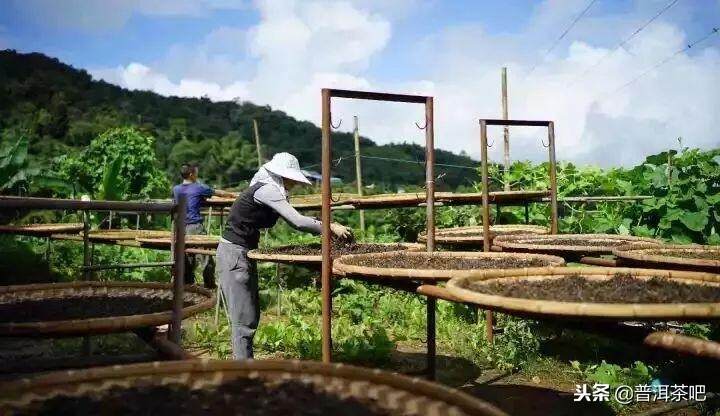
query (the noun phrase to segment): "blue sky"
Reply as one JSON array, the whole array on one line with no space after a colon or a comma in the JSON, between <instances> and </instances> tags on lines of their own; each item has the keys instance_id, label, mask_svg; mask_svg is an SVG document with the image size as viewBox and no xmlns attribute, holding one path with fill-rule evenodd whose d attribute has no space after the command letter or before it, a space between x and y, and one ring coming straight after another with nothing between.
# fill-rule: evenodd
<instances>
[{"instance_id":1,"label":"blue sky","mask_svg":"<svg viewBox=\"0 0 720 416\"><path fill-rule=\"evenodd\" d=\"M129 88L153 90L166 95L208 96L214 99L240 99L275 106L298 118L319 121L319 88L334 87L422 93L436 96L438 147L477 155L477 118L499 116L499 73L502 66L509 67L511 117L554 119L558 127L559 155L564 159L604 165L637 163L646 153L672 147L680 135L687 144L706 148L720 145L717 127L720 104L720 36L715 36L618 92L614 91L661 60L720 25L720 0L679 0L621 50L612 49L672 0L597 0L550 54L544 54L566 27L589 4L589 0L507 1L373 0L358 1L227 0L9 0L0 5L0 48L43 52L104 79ZM413 121L423 117L420 109L405 106L339 102L334 110L338 117L359 115L363 133L379 141L421 141L422 135L413 130ZM516 145L513 154L516 158L542 159L542 147ZM514 140L537 140L537 130L513 131ZM626 152L610 151L616 145L624 145ZM600 58L603 64L585 74Z\"/></svg>"}]
</instances>

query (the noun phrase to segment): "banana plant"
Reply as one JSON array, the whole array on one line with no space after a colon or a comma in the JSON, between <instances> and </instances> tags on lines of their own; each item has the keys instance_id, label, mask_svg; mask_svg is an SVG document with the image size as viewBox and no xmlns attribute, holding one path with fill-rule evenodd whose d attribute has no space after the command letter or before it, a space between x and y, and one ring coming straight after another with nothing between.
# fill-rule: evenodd
<instances>
[{"instance_id":1,"label":"banana plant","mask_svg":"<svg viewBox=\"0 0 720 416\"><path fill-rule=\"evenodd\" d=\"M0 192L8 192L24 188L27 193L35 193L44 190L49 190L55 193L72 193L72 187L68 182L52 176L43 173L42 169L30 166L28 158L28 140L25 136L21 136L16 142L0 150Z\"/></svg>"}]
</instances>

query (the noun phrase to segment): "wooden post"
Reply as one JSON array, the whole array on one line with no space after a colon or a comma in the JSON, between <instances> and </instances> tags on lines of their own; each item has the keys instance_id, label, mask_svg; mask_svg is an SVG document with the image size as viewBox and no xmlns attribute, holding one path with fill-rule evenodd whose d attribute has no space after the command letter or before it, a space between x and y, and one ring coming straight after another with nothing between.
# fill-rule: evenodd
<instances>
[{"instance_id":1,"label":"wooden post","mask_svg":"<svg viewBox=\"0 0 720 416\"><path fill-rule=\"evenodd\" d=\"M359 197L363 196L362 174L361 161L359 128L358 121L358 117L354 115L354 135L355 157L356 171L357 193ZM360 226L361 231L364 236L365 230L365 221L364 210L361 209L359 212Z\"/></svg>"},{"instance_id":2,"label":"wooden post","mask_svg":"<svg viewBox=\"0 0 720 416\"><path fill-rule=\"evenodd\" d=\"M185 226L186 204L187 206L186 196L181 194L178 198L173 214L172 235L172 259L174 263L173 270L173 306L170 330L168 337L169 340L180 346L181 342L182 331L181 327L184 298L185 250Z\"/></svg>"},{"instance_id":3,"label":"wooden post","mask_svg":"<svg viewBox=\"0 0 720 416\"><path fill-rule=\"evenodd\" d=\"M487 125L485 120L480 120L480 127L481 155L481 165L482 183L483 189L482 198L483 208L482 206L483 226L483 252L489 252L491 247L489 225L490 218L489 209L489 189L487 143ZM486 325L486 338L491 344L494 338L493 329L493 316L491 311L485 311Z\"/></svg>"},{"instance_id":4,"label":"wooden post","mask_svg":"<svg viewBox=\"0 0 720 416\"><path fill-rule=\"evenodd\" d=\"M255 140L257 154L258 162L258 167L261 167L263 164L263 159L260 141L260 138L258 124L256 120L257 119L253 119L253 124Z\"/></svg>"},{"instance_id":5,"label":"wooden post","mask_svg":"<svg viewBox=\"0 0 720 416\"><path fill-rule=\"evenodd\" d=\"M509 171L510 165L510 156L509 127L504 125L504 173L503 178L505 191L509 191L510 189ZM507 67L502 67L502 116L506 121L508 118L508 108L507 85Z\"/></svg>"},{"instance_id":6,"label":"wooden post","mask_svg":"<svg viewBox=\"0 0 720 416\"><path fill-rule=\"evenodd\" d=\"M90 225L90 218L89 213L86 209L83 213L83 267L84 265L83 279L87 281L91 279L91 272L87 268L91 263L91 258L89 237Z\"/></svg>"}]
</instances>

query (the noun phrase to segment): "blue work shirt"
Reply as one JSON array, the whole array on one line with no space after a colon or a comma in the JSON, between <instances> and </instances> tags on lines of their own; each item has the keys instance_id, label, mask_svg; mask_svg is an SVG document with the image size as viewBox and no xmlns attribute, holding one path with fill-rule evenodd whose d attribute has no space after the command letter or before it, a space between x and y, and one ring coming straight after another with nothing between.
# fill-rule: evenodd
<instances>
[{"instance_id":1,"label":"blue work shirt","mask_svg":"<svg viewBox=\"0 0 720 416\"><path fill-rule=\"evenodd\" d=\"M213 196L214 190L207 185L196 182L193 183L181 184L173 186L173 198L177 201L179 195L183 194L186 195L187 205L186 220L186 224L191 224L202 223L203 220L200 211L202 203L209 197Z\"/></svg>"}]
</instances>

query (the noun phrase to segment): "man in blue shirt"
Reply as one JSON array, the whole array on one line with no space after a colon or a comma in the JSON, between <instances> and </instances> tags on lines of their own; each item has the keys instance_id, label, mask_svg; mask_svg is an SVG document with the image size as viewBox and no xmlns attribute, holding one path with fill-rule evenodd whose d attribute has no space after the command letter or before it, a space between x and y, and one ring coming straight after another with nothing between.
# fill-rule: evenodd
<instances>
[{"instance_id":1,"label":"man in blue shirt","mask_svg":"<svg viewBox=\"0 0 720 416\"><path fill-rule=\"evenodd\" d=\"M183 164L180 171L183 182L173 187L173 199L177 200L179 195L185 195L187 203L186 220L186 235L204 235L206 232L203 223L203 218L200 211L203 203L208 197L215 196L235 198L233 193L213 189L207 185L198 182L198 169L197 165L187 164ZM185 259L185 284L195 284L195 279L194 274L195 266L199 263L202 269L203 279L205 287L210 288L215 288L215 264L212 256L202 255L194 255L188 254Z\"/></svg>"}]
</instances>

